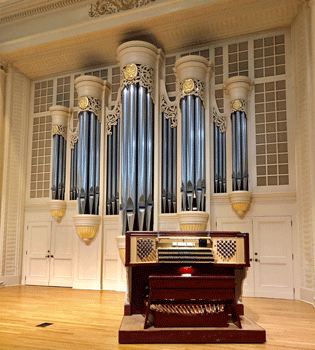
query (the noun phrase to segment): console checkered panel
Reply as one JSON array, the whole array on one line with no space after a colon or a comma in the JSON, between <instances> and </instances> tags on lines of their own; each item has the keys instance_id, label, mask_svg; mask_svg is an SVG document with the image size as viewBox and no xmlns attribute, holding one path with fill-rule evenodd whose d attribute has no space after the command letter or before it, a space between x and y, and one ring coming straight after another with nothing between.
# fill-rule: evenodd
<instances>
[{"instance_id":1,"label":"console checkered panel","mask_svg":"<svg viewBox=\"0 0 315 350\"><path fill-rule=\"evenodd\" d=\"M146 239L142 238L138 238L137 241L137 255L140 259L142 262L149 261L153 261L156 259L155 242L155 241L149 238Z\"/></svg>"},{"instance_id":2,"label":"console checkered panel","mask_svg":"<svg viewBox=\"0 0 315 350\"><path fill-rule=\"evenodd\" d=\"M228 260L229 259L230 259L235 255L236 251L236 241L232 239L228 239L224 240L225 239L221 239L217 241L216 246L217 254L224 259Z\"/></svg>"}]
</instances>

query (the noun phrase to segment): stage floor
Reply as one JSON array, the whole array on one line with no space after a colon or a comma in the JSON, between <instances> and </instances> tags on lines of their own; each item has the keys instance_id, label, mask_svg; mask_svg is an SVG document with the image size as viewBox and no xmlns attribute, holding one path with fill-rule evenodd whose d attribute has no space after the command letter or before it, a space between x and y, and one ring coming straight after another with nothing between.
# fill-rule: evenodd
<instances>
[{"instance_id":1,"label":"stage floor","mask_svg":"<svg viewBox=\"0 0 315 350\"><path fill-rule=\"evenodd\" d=\"M156 328L153 326L143 330L144 324L144 316L137 314L138 315L124 316L119 331L119 344L134 344L157 343L173 344L180 343L264 343L266 340L266 331L246 316L241 316L242 329L239 329L234 323L229 323L229 326L224 328L214 327L180 327Z\"/></svg>"}]
</instances>

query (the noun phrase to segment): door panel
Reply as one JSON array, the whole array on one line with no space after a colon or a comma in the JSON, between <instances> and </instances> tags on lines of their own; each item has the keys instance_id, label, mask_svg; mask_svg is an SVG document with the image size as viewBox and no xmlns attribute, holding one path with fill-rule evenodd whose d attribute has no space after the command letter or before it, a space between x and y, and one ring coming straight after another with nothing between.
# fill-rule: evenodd
<instances>
[{"instance_id":1,"label":"door panel","mask_svg":"<svg viewBox=\"0 0 315 350\"><path fill-rule=\"evenodd\" d=\"M49 286L56 286L71 287L73 279L72 275L73 269L73 263L72 259L73 255L73 245L74 229L72 223L55 224L54 222L53 229L53 233L51 243L50 271L50 277Z\"/></svg>"},{"instance_id":2,"label":"door panel","mask_svg":"<svg viewBox=\"0 0 315 350\"><path fill-rule=\"evenodd\" d=\"M255 256L254 254L255 274L255 297L268 297L290 299L294 299L293 288L293 273L292 250L291 221L291 217L255 217L253 220L254 242Z\"/></svg>"},{"instance_id":3,"label":"door panel","mask_svg":"<svg viewBox=\"0 0 315 350\"><path fill-rule=\"evenodd\" d=\"M243 220L233 217L229 218L217 218L217 229L220 231L239 231L245 233L249 233L250 259L254 258L253 257L253 246L254 244L252 234L252 220L244 218ZM243 296L253 297L255 289L254 286L254 281L253 262L251 262L251 267L247 269L247 276L243 284Z\"/></svg>"},{"instance_id":4,"label":"door panel","mask_svg":"<svg viewBox=\"0 0 315 350\"><path fill-rule=\"evenodd\" d=\"M28 225L27 236L27 240L26 271L26 279L25 283L33 285L42 285L47 286L49 283L49 258L46 257L50 248L51 230L51 222L29 222Z\"/></svg>"}]
</instances>

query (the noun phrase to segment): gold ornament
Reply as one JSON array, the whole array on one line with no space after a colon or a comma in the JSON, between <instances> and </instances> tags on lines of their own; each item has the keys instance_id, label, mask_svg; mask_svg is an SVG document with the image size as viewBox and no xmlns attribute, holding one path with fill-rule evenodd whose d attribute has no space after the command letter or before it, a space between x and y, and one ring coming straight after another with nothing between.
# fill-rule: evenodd
<instances>
[{"instance_id":1,"label":"gold ornament","mask_svg":"<svg viewBox=\"0 0 315 350\"><path fill-rule=\"evenodd\" d=\"M79 98L78 103L80 109L86 109L88 107L89 103L88 97L84 96L83 96Z\"/></svg>"},{"instance_id":2,"label":"gold ornament","mask_svg":"<svg viewBox=\"0 0 315 350\"><path fill-rule=\"evenodd\" d=\"M242 108L242 104L241 100L235 100L233 103L233 109L236 110L236 111L241 109Z\"/></svg>"},{"instance_id":3,"label":"gold ornament","mask_svg":"<svg viewBox=\"0 0 315 350\"><path fill-rule=\"evenodd\" d=\"M52 135L53 135L57 134L59 129L58 126L59 125L53 125L52 128Z\"/></svg>"},{"instance_id":4,"label":"gold ornament","mask_svg":"<svg viewBox=\"0 0 315 350\"><path fill-rule=\"evenodd\" d=\"M136 65L136 64L133 63L128 65L125 68L124 75L127 80L132 80L136 77L138 73L138 69Z\"/></svg>"},{"instance_id":5,"label":"gold ornament","mask_svg":"<svg viewBox=\"0 0 315 350\"><path fill-rule=\"evenodd\" d=\"M183 84L183 90L185 93L189 93L195 89L195 85L193 79L186 79Z\"/></svg>"}]
</instances>

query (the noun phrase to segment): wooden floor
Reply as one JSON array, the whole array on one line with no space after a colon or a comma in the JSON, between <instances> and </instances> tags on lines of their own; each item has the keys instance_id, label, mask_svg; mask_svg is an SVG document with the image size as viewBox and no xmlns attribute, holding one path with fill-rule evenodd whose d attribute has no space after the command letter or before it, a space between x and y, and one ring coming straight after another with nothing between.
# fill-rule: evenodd
<instances>
[{"instance_id":1,"label":"wooden floor","mask_svg":"<svg viewBox=\"0 0 315 350\"><path fill-rule=\"evenodd\" d=\"M108 350L123 349L159 349L163 350L176 349L186 350L215 349L226 349L241 350L254 349L283 350L315 350L315 308L311 305L298 301L251 298L244 298L245 310L246 315L265 329L267 334L267 344L217 344L187 345L183 344L173 345L164 344L158 345L118 345L118 332L123 314L123 308L125 297L124 293L105 291L87 291L48 287L17 286L0 288L0 349L31 349L78 350L104 349ZM36 327L37 325L45 322L53 324L45 328Z\"/></svg>"}]
</instances>

